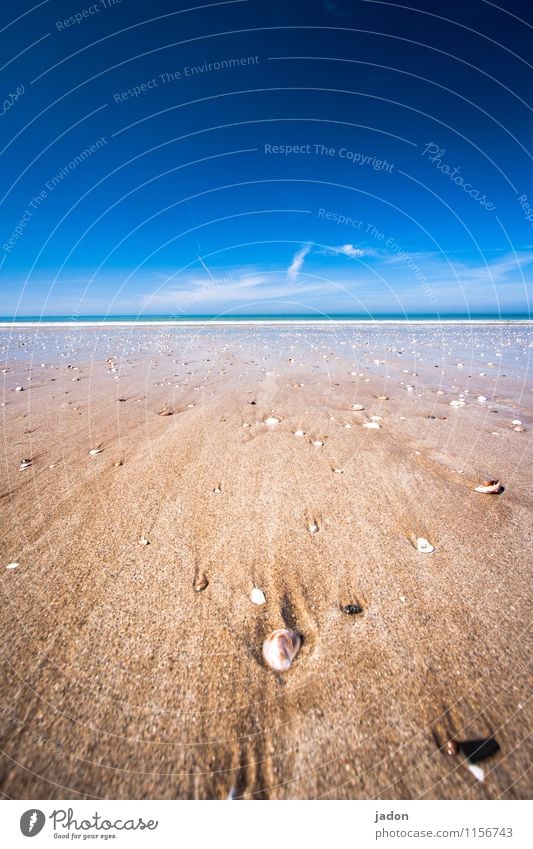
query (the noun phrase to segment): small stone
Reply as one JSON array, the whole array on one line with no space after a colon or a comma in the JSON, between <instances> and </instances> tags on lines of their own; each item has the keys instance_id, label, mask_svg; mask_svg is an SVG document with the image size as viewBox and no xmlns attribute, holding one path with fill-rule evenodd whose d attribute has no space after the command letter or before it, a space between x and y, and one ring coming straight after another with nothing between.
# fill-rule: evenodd
<instances>
[{"instance_id":1,"label":"small stone","mask_svg":"<svg viewBox=\"0 0 533 849\"><path fill-rule=\"evenodd\" d=\"M459 748L457 742L454 740L448 740L445 746L445 750L446 754L453 757L457 756L459 752Z\"/></svg>"},{"instance_id":2,"label":"small stone","mask_svg":"<svg viewBox=\"0 0 533 849\"><path fill-rule=\"evenodd\" d=\"M359 604L353 603L351 604L347 604L342 607L342 612L348 615L355 615L363 613L363 608Z\"/></svg>"}]
</instances>

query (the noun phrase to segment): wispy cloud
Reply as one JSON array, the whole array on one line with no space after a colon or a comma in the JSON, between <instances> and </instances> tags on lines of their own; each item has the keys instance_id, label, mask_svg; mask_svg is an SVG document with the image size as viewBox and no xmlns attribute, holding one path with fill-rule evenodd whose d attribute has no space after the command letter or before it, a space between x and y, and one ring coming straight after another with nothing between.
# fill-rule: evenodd
<instances>
[{"instance_id":1,"label":"wispy cloud","mask_svg":"<svg viewBox=\"0 0 533 849\"><path fill-rule=\"evenodd\" d=\"M287 270L287 276L290 281L295 282L304 262L305 258L311 250L311 245L307 244L294 254L291 264Z\"/></svg>"},{"instance_id":2,"label":"wispy cloud","mask_svg":"<svg viewBox=\"0 0 533 849\"><path fill-rule=\"evenodd\" d=\"M360 248L356 248L353 244L345 244L331 249L337 253L340 253L352 258L358 258L368 254L368 251L364 250Z\"/></svg>"}]
</instances>

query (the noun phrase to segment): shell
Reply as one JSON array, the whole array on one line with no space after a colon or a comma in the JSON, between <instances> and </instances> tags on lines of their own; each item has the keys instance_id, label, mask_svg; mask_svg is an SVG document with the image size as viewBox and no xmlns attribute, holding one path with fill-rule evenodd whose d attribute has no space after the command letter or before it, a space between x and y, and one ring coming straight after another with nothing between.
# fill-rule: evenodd
<instances>
[{"instance_id":1,"label":"shell","mask_svg":"<svg viewBox=\"0 0 533 849\"><path fill-rule=\"evenodd\" d=\"M90 455L88 456L94 456L99 454L102 453L103 449L99 448L96 448L89 450L88 454Z\"/></svg>"},{"instance_id":2,"label":"shell","mask_svg":"<svg viewBox=\"0 0 533 849\"><path fill-rule=\"evenodd\" d=\"M459 400L455 399L455 400L450 401L450 406L458 408L465 406L465 401L463 400Z\"/></svg>"},{"instance_id":3,"label":"shell","mask_svg":"<svg viewBox=\"0 0 533 849\"><path fill-rule=\"evenodd\" d=\"M143 536L144 537L139 538L139 544L143 546L145 546L149 545L149 540Z\"/></svg>"},{"instance_id":4,"label":"shell","mask_svg":"<svg viewBox=\"0 0 533 849\"><path fill-rule=\"evenodd\" d=\"M498 494L502 491L502 487L499 480L490 480L483 483L475 487L475 491L480 493L489 494Z\"/></svg>"},{"instance_id":5,"label":"shell","mask_svg":"<svg viewBox=\"0 0 533 849\"><path fill-rule=\"evenodd\" d=\"M485 774L483 768L474 764L467 764L468 770L474 775L477 780L481 782L484 780Z\"/></svg>"},{"instance_id":6,"label":"shell","mask_svg":"<svg viewBox=\"0 0 533 849\"><path fill-rule=\"evenodd\" d=\"M173 415L173 411L165 408L158 412L158 415L162 417L172 416Z\"/></svg>"},{"instance_id":7,"label":"shell","mask_svg":"<svg viewBox=\"0 0 533 849\"><path fill-rule=\"evenodd\" d=\"M308 528L308 529L311 534L315 534L319 531L319 527L317 523L313 521L309 523Z\"/></svg>"},{"instance_id":8,"label":"shell","mask_svg":"<svg viewBox=\"0 0 533 849\"><path fill-rule=\"evenodd\" d=\"M6 569L11 570L17 569L16 568L20 565L16 562L11 563L7 564Z\"/></svg>"},{"instance_id":9,"label":"shell","mask_svg":"<svg viewBox=\"0 0 533 849\"><path fill-rule=\"evenodd\" d=\"M382 427L381 426L378 422L374 421L368 421L363 424L363 427L367 429L379 429Z\"/></svg>"},{"instance_id":10,"label":"shell","mask_svg":"<svg viewBox=\"0 0 533 849\"><path fill-rule=\"evenodd\" d=\"M32 466L32 462L31 460L23 459L20 464L19 470L21 471L31 467Z\"/></svg>"},{"instance_id":11,"label":"shell","mask_svg":"<svg viewBox=\"0 0 533 849\"><path fill-rule=\"evenodd\" d=\"M312 441L312 445L318 448L318 447L322 447L324 445L323 441L317 439L317 440Z\"/></svg>"},{"instance_id":12,"label":"shell","mask_svg":"<svg viewBox=\"0 0 533 849\"><path fill-rule=\"evenodd\" d=\"M432 553L435 551L435 547L425 538L418 538L416 541L416 547L419 553Z\"/></svg>"},{"instance_id":13,"label":"shell","mask_svg":"<svg viewBox=\"0 0 533 849\"><path fill-rule=\"evenodd\" d=\"M360 404L352 404L352 410L355 411L362 411L364 410L364 406Z\"/></svg>"},{"instance_id":14,"label":"shell","mask_svg":"<svg viewBox=\"0 0 533 849\"><path fill-rule=\"evenodd\" d=\"M280 423L280 419L274 416L272 416L265 419L265 424L269 426L274 426Z\"/></svg>"},{"instance_id":15,"label":"shell","mask_svg":"<svg viewBox=\"0 0 533 849\"><path fill-rule=\"evenodd\" d=\"M272 632L263 643L263 656L267 664L275 671L287 671L290 667L301 646L301 638L297 633L289 629L277 629Z\"/></svg>"},{"instance_id":16,"label":"shell","mask_svg":"<svg viewBox=\"0 0 533 849\"><path fill-rule=\"evenodd\" d=\"M209 583L207 577L203 574L197 578L194 584L194 590L197 592L201 592L206 589Z\"/></svg>"},{"instance_id":17,"label":"shell","mask_svg":"<svg viewBox=\"0 0 533 849\"><path fill-rule=\"evenodd\" d=\"M293 432L293 436L294 435L298 437L302 437L305 435L305 431L301 430L297 430Z\"/></svg>"},{"instance_id":18,"label":"shell","mask_svg":"<svg viewBox=\"0 0 533 849\"><path fill-rule=\"evenodd\" d=\"M389 396L385 395L380 395L376 397L378 398L378 400L386 401L389 400Z\"/></svg>"},{"instance_id":19,"label":"shell","mask_svg":"<svg viewBox=\"0 0 533 849\"><path fill-rule=\"evenodd\" d=\"M262 590L256 587L255 586L252 590L250 598L253 603L257 605L262 605L266 603L266 598Z\"/></svg>"}]
</instances>

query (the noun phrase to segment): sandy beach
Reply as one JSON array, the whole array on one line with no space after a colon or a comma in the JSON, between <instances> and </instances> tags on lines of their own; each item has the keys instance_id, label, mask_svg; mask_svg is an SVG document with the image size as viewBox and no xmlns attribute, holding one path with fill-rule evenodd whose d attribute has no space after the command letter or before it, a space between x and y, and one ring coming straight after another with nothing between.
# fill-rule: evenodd
<instances>
[{"instance_id":1,"label":"sandy beach","mask_svg":"<svg viewBox=\"0 0 533 849\"><path fill-rule=\"evenodd\" d=\"M4 798L316 799L518 799L531 793L530 704L531 470L533 411L530 374L531 326L493 325L347 327L15 328L1 331L3 450L1 487L1 790ZM265 664L261 646L271 630L287 627L301 635L302 646L288 672L276 673ZM462 750L454 758L443 751L448 740L494 739L500 748L478 765L485 777L475 776ZM477 484L499 479L504 490L495 496L475 492ZM419 537L436 549L430 554L416 550ZM264 592L265 604L251 603L252 589ZM343 613L345 605L359 605L361 613Z\"/></svg>"}]
</instances>

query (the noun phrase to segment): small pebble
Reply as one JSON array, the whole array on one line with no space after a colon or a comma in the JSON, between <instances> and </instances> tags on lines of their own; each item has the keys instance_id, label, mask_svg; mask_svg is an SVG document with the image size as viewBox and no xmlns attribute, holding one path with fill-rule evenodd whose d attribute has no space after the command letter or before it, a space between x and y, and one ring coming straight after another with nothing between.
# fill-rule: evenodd
<instances>
[{"instance_id":1,"label":"small pebble","mask_svg":"<svg viewBox=\"0 0 533 849\"><path fill-rule=\"evenodd\" d=\"M342 612L349 615L355 615L359 614L363 612L363 608L358 604L347 604L342 607Z\"/></svg>"}]
</instances>

